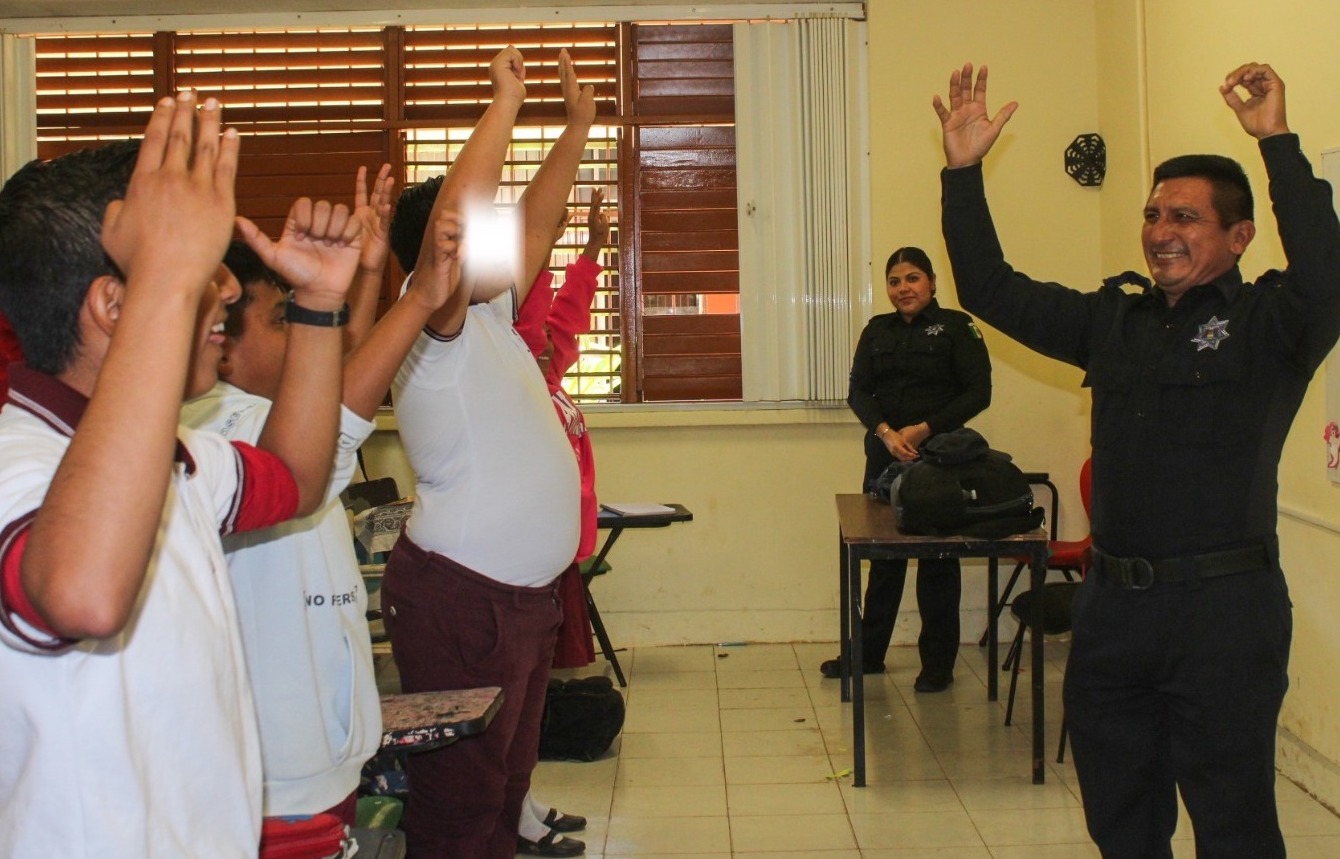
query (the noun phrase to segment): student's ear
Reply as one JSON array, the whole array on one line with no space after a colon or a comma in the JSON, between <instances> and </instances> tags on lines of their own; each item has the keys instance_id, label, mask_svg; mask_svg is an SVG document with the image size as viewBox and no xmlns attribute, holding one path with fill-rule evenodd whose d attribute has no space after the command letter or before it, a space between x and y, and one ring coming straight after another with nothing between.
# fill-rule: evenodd
<instances>
[{"instance_id":1,"label":"student's ear","mask_svg":"<svg viewBox=\"0 0 1340 859\"><path fill-rule=\"evenodd\" d=\"M90 322L109 339L119 318L125 295L125 284L113 275L102 275L95 279L85 296L84 309Z\"/></svg>"}]
</instances>

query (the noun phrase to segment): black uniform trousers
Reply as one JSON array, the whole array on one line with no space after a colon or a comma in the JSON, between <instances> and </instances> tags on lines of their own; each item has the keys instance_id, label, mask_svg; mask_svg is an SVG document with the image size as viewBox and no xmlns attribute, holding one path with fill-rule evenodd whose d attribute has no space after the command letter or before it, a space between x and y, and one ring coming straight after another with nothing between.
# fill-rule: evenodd
<instances>
[{"instance_id":1,"label":"black uniform trousers","mask_svg":"<svg viewBox=\"0 0 1340 859\"><path fill-rule=\"evenodd\" d=\"M960 641L960 604L962 585L960 564L957 558L918 559L916 594L921 623L918 645L923 674L946 676L952 673ZM883 663L894 631L905 584L907 559L879 559L871 561L863 614L863 665ZM866 455L865 486L869 486L893 460L881 441L867 432L865 445Z\"/></svg>"},{"instance_id":2,"label":"black uniform trousers","mask_svg":"<svg viewBox=\"0 0 1340 859\"><path fill-rule=\"evenodd\" d=\"M1146 590L1129 590L1091 573L1072 604L1073 635L1064 688L1064 705L1089 831L1105 859L1172 859L1170 840L1176 825L1178 788L1192 820L1198 859L1274 859L1286 856L1274 798L1276 723L1288 683L1287 666L1292 630L1291 605L1282 571L1273 556L1271 568L1215 578L1156 584Z\"/></svg>"}]
</instances>

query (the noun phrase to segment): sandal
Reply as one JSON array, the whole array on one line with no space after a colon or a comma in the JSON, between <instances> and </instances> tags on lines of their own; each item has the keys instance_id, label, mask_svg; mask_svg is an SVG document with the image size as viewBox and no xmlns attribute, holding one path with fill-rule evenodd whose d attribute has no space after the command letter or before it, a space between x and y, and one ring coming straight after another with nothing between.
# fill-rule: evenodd
<instances>
[{"instance_id":1,"label":"sandal","mask_svg":"<svg viewBox=\"0 0 1340 859\"><path fill-rule=\"evenodd\" d=\"M574 857L585 853L585 843L579 840L562 836L558 831L552 830L537 842L518 836L517 853L524 855L532 855L546 857Z\"/></svg>"},{"instance_id":2,"label":"sandal","mask_svg":"<svg viewBox=\"0 0 1340 859\"><path fill-rule=\"evenodd\" d=\"M550 808L542 824L556 832L564 833L583 830L587 824L587 818L580 816L561 813L555 808Z\"/></svg>"}]
</instances>

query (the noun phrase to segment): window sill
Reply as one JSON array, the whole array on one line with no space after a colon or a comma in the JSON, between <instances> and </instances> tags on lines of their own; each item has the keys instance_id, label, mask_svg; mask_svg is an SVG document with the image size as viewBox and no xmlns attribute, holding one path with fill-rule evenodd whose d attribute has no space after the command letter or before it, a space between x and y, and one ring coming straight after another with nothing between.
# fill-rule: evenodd
<instances>
[{"instance_id":1,"label":"window sill","mask_svg":"<svg viewBox=\"0 0 1340 859\"><path fill-rule=\"evenodd\" d=\"M582 410L588 429L665 428L696 426L734 426L824 424L858 424L857 420L844 402L809 403L795 401L774 403L678 403L617 405L601 404L583 406ZM378 410L375 419L376 431L396 431L398 426L392 409L385 407Z\"/></svg>"}]
</instances>

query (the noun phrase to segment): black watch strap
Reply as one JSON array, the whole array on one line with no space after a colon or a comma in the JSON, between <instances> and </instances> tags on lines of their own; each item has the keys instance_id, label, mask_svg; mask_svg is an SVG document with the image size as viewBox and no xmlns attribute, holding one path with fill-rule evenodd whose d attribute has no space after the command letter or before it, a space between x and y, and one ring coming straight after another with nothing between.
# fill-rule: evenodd
<instances>
[{"instance_id":1,"label":"black watch strap","mask_svg":"<svg viewBox=\"0 0 1340 859\"><path fill-rule=\"evenodd\" d=\"M290 295L286 304L285 313L285 322L324 327L340 327L347 324L349 316L349 307L347 303L338 311L318 311L305 308L295 302L294 297Z\"/></svg>"}]
</instances>

